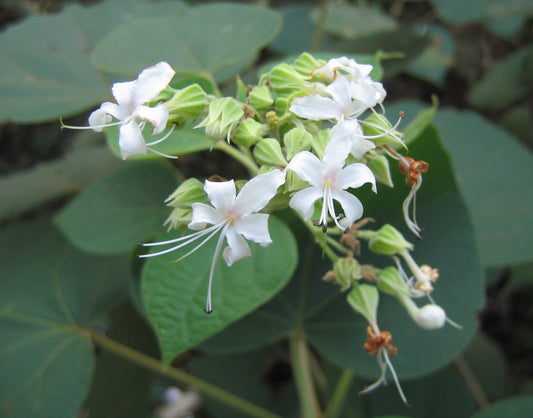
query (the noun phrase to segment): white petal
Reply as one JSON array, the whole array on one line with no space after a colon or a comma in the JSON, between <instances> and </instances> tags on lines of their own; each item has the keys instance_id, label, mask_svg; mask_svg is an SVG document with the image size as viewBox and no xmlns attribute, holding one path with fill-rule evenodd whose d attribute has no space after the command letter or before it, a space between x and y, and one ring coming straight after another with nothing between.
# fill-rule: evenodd
<instances>
[{"instance_id":1,"label":"white petal","mask_svg":"<svg viewBox=\"0 0 533 418\"><path fill-rule=\"evenodd\" d=\"M224 216L218 211L214 208L208 205L201 203L193 203L191 207L192 207L192 217L191 221L188 226L189 229L195 230L199 230L205 228L206 224L210 224L215 225L220 223L224 221Z\"/></svg>"},{"instance_id":2,"label":"white petal","mask_svg":"<svg viewBox=\"0 0 533 418\"><path fill-rule=\"evenodd\" d=\"M132 98L133 90L137 81L130 81L128 82L122 82L113 84L111 89L117 103L123 110L126 114L130 114L133 112L134 104Z\"/></svg>"},{"instance_id":3,"label":"white petal","mask_svg":"<svg viewBox=\"0 0 533 418\"><path fill-rule=\"evenodd\" d=\"M289 203L289 206L300 214L304 220L310 219L314 212L314 204L316 200L323 198L323 190L318 187L311 187L301 190L294 194Z\"/></svg>"},{"instance_id":4,"label":"white petal","mask_svg":"<svg viewBox=\"0 0 533 418\"><path fill-rule=\"evenodd\" d=\"M321 120L338 119L342 117L344 109L342 105L329 98L318 95L311 95L307 96L294 98L289 110L300 117L313 120Z\"/></svg>"},{"instance_id":5,"label":"white petal","mask_svg":"<svg viewBox=\"0 0 533 418\"><path fill-rule=\"evenodd\" d=\"M328 86L326 90L337 104L341 105L344 113L345 108L349 106L352 100L350 88L350 83L348 79L344 76L338 76L335 81Z\"/></svg>"},{"instance_id":6,"label":"white petal","mask_svg":"<svg viewBox=\"0 0 533 418\"><path fill-rule=\"evenodd\" d=\"M268 228L268 222L269 214L251 214L237 221L233 224L234 228L238 233L243 235L246 239L257 243L266 246L272 243Z\"/></svg>"},{"instance_id":7,"label":"white petal","mask_svg":"<svg viewBox=\"0 0 533 418\"><path fill-rule=\"evenodd\" d=\"M354 163L344 168L337 178L337 183L336 185L338 189L346 189L350 187L355 188L361 187L365 183L372 183L372 189L375 193L376 189L375 177L373 173L367 165L360 163Z\"/></svg>"},{"instance_id":8,"label":"white petal","mask_svg":"<svg viewBox=\"0 0 533 418\"><path fill-rule=\"evenodd\" d=\"M353 142L350 152L356 159L360 159L370 150L375 148L376 147L374 143L372 141L365 139L361 137L356 137L354 141Z\"/></svg>"},{"instance_id":9,"label":"white petal","mask_svg":"<svg viewBox=\"0 0 533 418\"><path fill-rule=\"evenodd\" d=\"M253 178L244 185L237 196L233 208L233 214L239 218L258 211L267 205L270 200L275 196L277 190L285 181L285 173L284 173L277 169L270 172L262 174Z\"/></svg>"},{"instance_id":10,"label":"white petal","mask_svg":"<svg viewBox=\"0 0 533 418\"><path fill-rule=\"evenodd\" d=\"M342 190L332 190L332 195L333 199L339 202L342 208L344 216L352 223L361 217L363 213L363 207L360 201L356 197L349 193Z\"/></svg>"},{"instance_id":11,"label":"white petal","mask_svg":"<svg viewBox=\"0 0 533 418\"><path fill-rule=\"evenodd\" d=\"M153 126L152 135L161 133L165 129L168 119L169 114L167 108L163 105L158 105L154 107L142 106L138 106L135 110L135 114L143 120L149 121Z\"/></svg>"},{"instance_id":12,"label":"white petal","mask_svg":"<svg viewBox=\"0 0 533 418\"><path fill-rule=\"evenodd\" d=\"M142 71L139 76L133 92L133 100L136 106L143 104L152 100L158 95L160 91L166 87L172 79L175 73L168 63L164 62L161 62Z\"/></svg>"},{"instance_id":13,"label":"white petal","mask_svg":"<svg viewBox=\"0 0 533 418\"><path fill-rule=\"evenodd\" d=\"M226 233L226 237L228 245L223 252L223 257L227 264L227 265L231 267L233 263L243 258L251 255L250 249L244 238L240 234L236 232L234 228L230 227Z\"/></svg>"},{"instance_id":14,"label":"white petal","mask_svg":"<svg viewBox=\"0 0 533 418\"><path fill-rule=\"evenodd\" d=\"M223 215L225 216L229 214L233 207L235 202L236 188L233 180L222 182L213 182L206 180L204 188L212 205Z\"/></svg>"},{"instance_id":15,"label":"white petal","mask_svg":"<svg viewBox=\"0 0 533 418\"><path fill-rule=\"evenodd\" d=\"M91 113L88 120L90 126L93 130L97 132L102 132L103 126L111 122L112 118L107 112L100 108Z\"/></svg>"},{"instance_id":16,"label":"white petal","mask_svg":"<svg viewBox=\"0 0 533 418\"><path fill-rule=\"evenodd\" d=\"M101 105L100 109L111 115L115 118L121 121L125 120L131 116L132 115L126 112L125 113L125 109L114 103L109 102L105 102Z\"/></svg>"},{"instance_id":17,"label":"white petal","mask_svg":"<svg viewBox=\"0 0 533 418\"><path fill-rule=\"evenodd\" d=\"M127 123L120 126L119 135L119 145L122 157L124 159L128 158L129 156L141 154L142 155L146 154L147 150L145 142L140 129L138 125L133 121Z\"/></svg>"},{"instance_id":18,"label":"white petal","mask_svg":"<svg viewBox=\"0 0 533 418\"><path fill-rule=\"evenodd\" d=\"M444 310L439 306L432 304L428 304L419 309L416 313L412 316L414 320L421 328L430 330L435 329L441 328L445 325L446 319L446 314Z\"/></svg>"},{"instance_id":19,"label":"white petal","mask_svg":"<svg viewBox=\"0 0 533 418\"><path fill-rule=\"evenodd\" d=\"M314 186L321 186L323 175L323 164L316 156L308 151L301 151L293 157L287 167L289 169L295 172L303 180Z\"/></svg>"}]
</instances>

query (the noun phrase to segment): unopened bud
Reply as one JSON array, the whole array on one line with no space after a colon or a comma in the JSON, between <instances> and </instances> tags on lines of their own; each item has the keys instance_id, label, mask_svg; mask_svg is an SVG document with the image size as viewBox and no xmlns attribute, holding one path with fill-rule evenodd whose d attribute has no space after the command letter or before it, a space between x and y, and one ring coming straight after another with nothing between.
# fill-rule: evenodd
<instances>
[{"instance_id":1,"label":"unopened bud","mask_svg":"<svg viewBox=\"0 0 533 418\"><path fill-rule=\"evenodd\" d=\"M413 245L407 241L399 231L390 224L386 224L373 234L373 236L369 239L369 246L370 250L380 254L391 255L402 253L413 248Z\"/></svg>"},{"instance_id":2,"label":"unopened bud","mask_svg":"<svg viewBox=\"0 0 533 418\"><path fill-rule=\"evenodd\" d=\"M280 144L277 139L271 138L266 138L261 140L260 140L254 148L253 153L254 157L260 164L264 164L272 166L280 167L284 167L288 164L283 155Z\"/></svg>"},{"instance_id":3,"label":"unopened bud","mask_svg":"<svg viewBox=\"0 0 533 418\"><path fill-rule=\"evenodd\" d=\"M379 294L377 289L374 285L360 284L356 284L348 294L347 297L347 301L354 310L364 316L371 325L377 325L377 309L379 302Z\"/></svg>"},{"instance_id":4,"label":"unopened bud","mask_svg":"<svg viewBox=\"0 0 533 418\"><path fill-rule=\"evenodd\" d=\"M359 263L353 257L349 256L344 258L340 258L336 261L334 265L333 270L335 274L335 282L341 286L341 292L351 287L352 283L356 280L361 278L361 269Z\"/></svg>"},{"instance_id":5,"label":"unopened bud","mask_svg":"<svg viewBox=\"0 0 533 418\"><path fill-rule=\"evenodd\" d=\"M418 324L421 328L429 330L442 328L446 321L446 314L444 310L440 307L434 304L428 304L419 309L417 312L412 315L413 320Z\"/></svg>"},{"instance_id":6,"label":"unopened bud","mask_svg":"<svg viewBox=\"0 0 533 418\"><path fill-rule=\"evenodd\" d=\"M405 296L410 298L410 293L408 288L397 269L393 267L387 267L379 273L378 288L382 291L396 297L400 299Z\"/></svg>"},{"instance_id":7,"label":"unopened bud","mask_svg":"<svg viewBox=\"0 0 533 418\"><path fill-rule=\"evenodd\" d=\"M270 89L266 86L256 86L249 92L250 105L254 108L258 110L264 110L270 107L274 102Z\"/></svg>"},{"instance_id":8,"label":"unopened bud","mask_svg":"<svg viewBox=\"0 0 533 418\"><path fill-rule=\"evenodd\" d=\"M318 60L308 53L304 52L299 56L293 64L293 68L300 73L304 75L310 75L317 68L323 66L326 62L322 60Z\"/></svg>"},{"instance_id":9,"label":"unopened bud","mask_svg":"<svg viewBox=\"0 0 533 418\"><path fill-rule=\"evenodd\" d=\"M197 84L193 84L183 89L177 90L169 100L164 103L169 112L169 122L182 123L186 120L198 117L205 109L207 102L207 96L203 89Z\"/></svg>"},{"instance_id":10,"label":"unopened bud","mask_svg":"<svg viewBox=\"0 0 533 418\"><path fill-rule=\"evenodd\" d=\"M184 208L178 207L174 208L166 220L165 219L164 225L168 225L168 230L185 228L192 220L192 208Z\"/></svg>"},{"instance_id":11,"label":"unopened bud","mask_svg":"<svg viewBox=\"0 0 533 418\"><path fill-rule=\"evenodd\" d=\"M244 146L248 148L257 143L268 130L268 127L265 126L254 120L254 119L249 118L242 121L237 128L234 134L232 139L236 144Z\"/></svg>"},{"instance_id":12,"label":"unopened bud","mask_svg":"<svg viewBox=\"0 0 533 418\"><path fill-rule=\"evenodd\" d=\"M308 150L311 148L312 135L305 130L306 129L300 127L296 127L287 132L284 136L283 139L285 146L288 161L292 159L294 155L301 151Z\"/></svg>"},{"instance_id":13,"label":"unopened bud","mask_svg":"<svg viewBox=\"0 0 533 418\"><path fill-rule=\"evenodd\" d=\"M166 205L176 208L190 208L193 203L202 202L206 202L206 195L204 190L204 186L200 181L195 178L189 178L180 184L180 185L165 201Z\"/></svg>"},{"instance_id":14,"label":"unopened bud","mask_svg":"<svg viewBox=\"0 0 533 418\"><path fill-rule=\"evenodd\" d=\"M282 95L290 95L305 90L307 87L307 81L311 78L301 74L288 64L283 63L274 67L269 74L269 84L273 90Z\"/></svg>"},{"instance_id":15,"label":"unopened bud","mask_svg":"<svg viewBox=\"0 0 533 418\"><path fill-rule=\"evenodd\" d=\"M214 100L210 103L208 116L198 125L195 128L205 127L206 136L214 141L217 141L225 138L229 138L232 130L244 115L244 110L242 109L242 105L235 100L229 97Z\"/></svg>"}]
</instances>

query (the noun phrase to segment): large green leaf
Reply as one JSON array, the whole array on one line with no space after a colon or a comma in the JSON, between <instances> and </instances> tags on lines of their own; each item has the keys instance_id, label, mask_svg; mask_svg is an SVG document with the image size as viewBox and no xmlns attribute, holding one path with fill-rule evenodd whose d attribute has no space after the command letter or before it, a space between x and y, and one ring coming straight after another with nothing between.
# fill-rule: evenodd
<instances>
[{"instance_id":1,"label":"large green leaf","mask_svg":"<svg viewBox=\"0 0 533 418\"><path fill-rule=\"evenodd\" d=\"M113 28L137 16L154 15L168 15L184 9L181 3L150 4L139 1L118 0L105 2L93 7L85 8L75 5L67 7L59 13L51 15L33 16L16 25L12 26L0 35L0 121L11 120L24 123L37 122L73 115L108 98L110 94L108 87L110 83L105 76L92 65L90 55L96 42Z\"/></svg>"},{"instance_id":2,"label":"large green leaf","mask_svg":"<svg viewBox=\"0 0 533 418\"><path fill-rule=\"evenodd\" d=\"M474 113L454 110L438 111L435 121L441 132L443 142L451 155L460 186L471 213L482 263L486 266L495 266L532 260L531 248L533 241L533 224L530 217L533 212L533 190L530 186L530 181L533 175L533 156L511 136Z\"/></svg>"},{"instance_id":3,"label":"large green leaf","mask_svg":"<svg viewBox=\"0 0 533 418\"><path fill-rule=\"evenodd\" d=\"M396 28L396 22L390 17L376 7L359 7L348 5L334 5L328 9L324 25L324 30L330 33L346 39L353 39L363 35L367 35L385 31L391 30ZM318 20L319 11L317 9L315 15L315 20Z\"/></svg>"},{"instance_id":4,"label":"large green leaf","mask_svg":"<svg viewBox=\"0 0 533 418\"><path fill-rule=\"evenodd\" d=\"M472 418L490 418L513 417L526 417L531 415L531 411L533 408L533 396L518 396L507 398L490 405L473 415Z\"/></svg>"},{"instance_id":5,"label":"large green leaf","mask_svg":"<svg viewBox=\"0 0 533 418\"><path fill-rule=\"evenodd\" d=\"M530 77L533 72L533 46L529 46L514 53L498 64L493 67L484 75L482 79L473 86L470 92L470 100L478 108L491 111L499 111L504 109L514 102L528 95L533 87L533 79Z\"/></svg>"},{"instance_id":6,"label":"large green leaf","mask_svg":"<svg viewBox=\"0 0 533 418\"><path fill-rule=\"evenodd\" d=\"M78 147L69 152L61 159L42 163L25 171L11 174L0 179L0 218L16 215L53 199L77 192L90 184L96 179L116 168L121 162L111 155L107 147L94 144L96 146L88 146ZM91 140L95 139L96 134L92 133Z\"/></svg>"},{"instance_id":7,"label":"large green leaf","mask_svg":"<svg viewBox=\"0 0 533 418\"><path fill-rule=\"evenodd\" d=\"M424 159L430 163L430 171L424 175L424 183L417 200L418 219L425 228L424 239L417 243L413 256L421 264L426 263L439 268L441 278L433 295L439 305L443 306L450 318L464 326L461 331L449 326L437 331L425 331L417 327L397 301L385 295L381 299L378 320L380 327L393 333L394 343L399 349L398 357L393 360L397 371L402 378L414 377L432 372L450 362L468 342L477 326L476 313L483 301L483 277L477 258L472 229L466 208L459 193L447 154L442 147L435 129L430 126L418 139L409 145L409 154L417 159ZM322 277L331 266L322 256L322 250L301 232L300 263L297 272L285 290L272 301L202 345L204 349L224 352L249 348L288 334L297 324L302 323L304 331L313 344L335 364L355 370L359 375L376 376L379 370L374 357L366 355L362 347L365 340L365 320L350 309L343 294L334 285L321 281ZM402 226L401 204L409 189L402 185L402 179L395 175L396 188L392 189L382 187L376 196L358 189L357 195L362 197L365 207L365 215L375 218L378 226L387 222L397 226ZM383 266L392 263L385 257L373 257L364 249L360 262ZM262 335L257 329L266 330ZM405 237L413 237L406 232Z\"/></svg>"},{"instance_id":8,"label":"large green leaf","mask_svg":"<svg viewBox=\"0 0 533 418\"><path fill-rule=\"evenodd\" d=\"M93 62L102 69L114 73L132 76L138 74L141 70L162 60L167 61L178 73L204 75L220 81L227 80L243 70L253 62L259 50L269 42L277 33L281 24L279 15L268 9L246 5L226 3L200 6L190 8L180 16L145 19L140 19L118 28L103 39L96 48L93 55Z\"/></svg>"},{"instance_id":9,"label":"large green leaf","mask_svg":"<svg viewBox=\"0 0 533 418\"><path fill-rule=\"evenodd\" d=\"M158 231L169 213L169 209L164 204L165 198L174 191L176 184L174 173L170 167L159 162L139 162L126 164L102 178L75 198L61 211L56 220L62 232L77 246L85 251L97 254L117 254L129 252L137 243Z\"/></svg>"},{"instance_id":10,"label":"large green leaf","mask_svg":"<svg viewBox=\"0 0 533 418\"><path fill-rule=\"evenodd\" d=\"M153 403L152 394L150 390L154 380L154 374L136 364L118 357L109 351L103 349L97 357L95 372L91 388L84 410L88 411L90 416L101 417L117 417L140 418L149 416ZM159 352L155 336L148 325L135 310L131 303L124 303L111 314L105 335L116 341L145 354L153 358L158 358Z\"/></svg>"},{"instance_id":11,"label":"large green leaf","mask_svg":"<svg viewBox=\"0 0 533 418\"><path fill-rule=\"evenodd\" d=\"M92 343L82 328L91 325L107 310L125 297L128 271L127 259L123 257L117 258L89 256L78 251L62 238L61 234L48 223L42 221L30 224L10 227L0 237L0 261L3 271L0 289L0 364L2 379L0 386L0 415L7 417L74 417L86 394L93 371L94 359Z\"/></svg>"},{"instance_id":12,"label":"large green leaf","mask_svg":"<svg viewBox=\"0 0 533 418\"><path fill-rule=\"evenodd\" d=\"M299 416L298 398L292 380L292 373L288 357L281 347L266 347L244 354L222 355L203 355L195 358L189 363L192 373L200 378L225 389L255 404L263 407L286 418ZM210 398L205 397L204 404L213 415L219 417L246 418L250 416Z\"/></svg>"},{"instance_id":13,"label":"large green leaf","mask_svg":"<svg viewBox=\"0 0 533 418\"><path fill-rule=\"evenodd\" d=\"M155 328L163 353L163 362L168 363L177 355L187 349L194 346L269 300L284 286L292 275L297 259L297 254L293 236L282 222L271 216L269 220L269 228L274 243L264 249L255 244L251 244L252 256L239 261L231 267L227 267L221 259L218 263L213 281L213 312L208 315L204 313L205 300L210 267L216 244L215 239L183 260L175 264L171 264L180 254L171 253L149 259L144 266L142 273L142 294L144 303L151 321ZM165 240L174 237L175 233L163 236Z\"/></svg>"},{"instance_id":14,"label":"large green leaf","mask_svg":"<svg viewBox=\"0 0 533 418\"><path fill-rule=\"evenodd\" d=\"M469 209L476 236L477 246L483 266L499 266L505 264L524 262L531 259L531 249L533 227L529 217L533 210L533 193L529 183L533 173L533 156L510 135L473 112L446 109L438 111L434 121L440 132L443 144L451 156L458 183ZM405 111L407 123L423 106L418 102L402 102L387 106L388 112Z\"/></svg>"}]
</instances>

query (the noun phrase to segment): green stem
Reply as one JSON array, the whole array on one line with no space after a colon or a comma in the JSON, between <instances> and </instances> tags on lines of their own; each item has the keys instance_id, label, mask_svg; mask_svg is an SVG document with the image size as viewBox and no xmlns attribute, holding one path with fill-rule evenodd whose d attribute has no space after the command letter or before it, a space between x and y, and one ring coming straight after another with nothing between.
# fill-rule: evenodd
<instances>
[{"instance_id":1,"label":"green stem","mask_svg":"<svg viewBox=\"0 0 533 418\"><path fill-rule=\"evenodd\" d=\"M302 416L308 418L317 418L323 416L317 398L310 366L310 361L307 343L300 323L295 328L290 338L290 351L292 368L297 390L299 397L302 410Z\"/></svg>"},{"instance_id":2,"label":"green stem","mask_svg":"<svg viewBox=\"0 0 533 418\"><path fill-rule=\"evenodd\" d=\"M321 0L321 4L320 9L318 21L316 27L311 46L311 52L317 51L319 48L324 26L326 21L327 13L328 0Z\"/></svg>"},{"instance_id":3,"label":"green stem","mask_svg":"<svg viewBox=\"0 0 533 418\"><path fill-rule=\"evenodd\" d=\"M351 384L354 377L352 370L344 369L335 388L332 396L327 407L325 416L328 418L334 418L338 417Z\"/></svg>"},{"instance_id":4,"label":"green stem","mask_svg":"<svg viewBox=\"0 0 533 418\"><path fill-rule=\"evenodd\" d=\"M241 411L247 415L262 418L280 418L279 416L232 394L211 384L177 369L163 365L161 362L153 358L91 330L88 330L89 336L102 347L119 356L159 374L163 375L194 387L198 391L214 398Z\"/></svg>"},{"instance_id":5,"label":"green stem","mask_svg":"<svg viewBox=\"0 0 533 418\"><path fill-rule=\"evenodd\" d=\"M224 152L229 155L233 158L238 161L247 168L251 176L255 176L258 172L259 168L254 160L245 155L240 151L223 140L219 140L221 141L216 142L213 148Z\"/></svg>"},{"instance_id":6,"label":"green stem","mask_svg":"<svg viewBox=\"0 0 533 418\"><path fill-rule=\"evenodd\" d=\"M456 369L460 374L477 403L480 408L486 407L490 403L480 384L478 380L472 371L470 367L466 361L463 356L459 355L454 359L453 363Z\"/></svg>"}]
</instances>

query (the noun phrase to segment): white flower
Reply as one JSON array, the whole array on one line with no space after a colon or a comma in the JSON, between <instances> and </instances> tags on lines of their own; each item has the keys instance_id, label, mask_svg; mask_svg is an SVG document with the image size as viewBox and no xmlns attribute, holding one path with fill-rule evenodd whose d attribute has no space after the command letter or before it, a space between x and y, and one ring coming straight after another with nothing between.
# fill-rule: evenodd
<instances>
[{"instance_id":1,"label":"white flower","mask_svg":"<svg viewBox=\"0 0 533 418\"><path fill-rule=\"evenodd\" d=\"M434 304L428 304L419 309L412 315L413 319L421 328L429 330L442 328L444 325L447 319L445 311L439 306Z\"/></svg>"},{"instance_id":2,"label":"white flower","mask_svg":"<svg viewBox=\"0 0 533 418\"><path fill-rule=\"evenodd\" d=\"M315 155L307 151L303 151L295 155L286 168L292 170L301 178L308 182L311 186L295 193L288 205L295 210L306 220L310 219L313 214L315 201L322 198L322 210L318 224L323 226L324 232L327 228L328 212L338 227L342 230L348 229L354 221L360 218L363 213L363 207L359 199L344 190L350 187L357 188L366 183L372 183L372 190L376 192L375 178L371 170L365 165L361 163L356 163L343 167L350 150L345 144L334 144L330 141L325 151L323 161L319 160ZM339 202L344 212L344 217L342 221L343 227L339 222L339 218L335 213L334 200Z\"/></svg>"},{"instance_id":3,"label":"white flower","mask_svg":"<svg viewBox=\"0 0 533 418\"><path fill-rule=\"evenodd\" d=\"M355 60L344 57L330 59L330 60L324 65L314 70L311 74L313 76L318 76L322 75L331 81L337 78L337 72L347 76L351 79L356 79L368 77L374 66L367 64L358 64Z\"/></svg>"},{"instance_id":4,"label":"white flower","mask_svg":"<svg viewBox=\"0 0 533 418\"><path fill-rule=\"evenodd\" d=\"M212 205L197 203L192 204L192 219L188 227L199 231L173 240L155 243L143 244L145 246L153 246L180 243L168 249L155 253L140 255L141 258L161 255L181 248L208 235L203 241L189 252L180 258L180 260L186 257L201 247L220 230L220 233L211 265L205 312L212 312L211 299L211 285L217 261L225 238L228 245L223 251L223 257L228 266L241 259L250 256L251 252L246 240L254 241L264 247L272 243L268 228L268 214L260 214L256 213L267 205L270 200L275 196L277 190L285 181L285 174L278 169L255 177L243 186L237 196L234 181L216 182L206 181L204 188ZM206 229L207 224L213 225Z\"/></svg>"},{"instance_id":5,"label":"white flower","mask_svg":"<svg viewBox=\"0 0 533 418\"><path fill-rule=\"evenodd\" d=\"M112 93L117 103L105 102L89 116L89 128L100 133L104 127L120 124L119 135L119 146L123 159L139 154L146 154L148 150L166 157L175 158L153 150L150 146L159 143L168 137L172 130L162 138L147 144L144 139L142 131L148 121L153 125L151 135L159 134L165 129L169 116L167 108L162 104L151 107L144 105L155 99L160 92L168 85L175 73L168 63L161 62L142 71L136 80L127 82L113 83L112 88ZM75 129L86 129L81 127L64 126ZM119 122L111 123L113 116Z\"/></svg>"}]
</instances>

